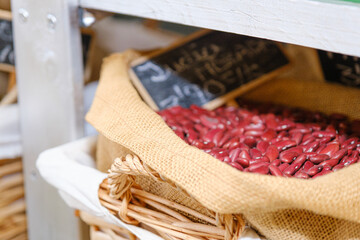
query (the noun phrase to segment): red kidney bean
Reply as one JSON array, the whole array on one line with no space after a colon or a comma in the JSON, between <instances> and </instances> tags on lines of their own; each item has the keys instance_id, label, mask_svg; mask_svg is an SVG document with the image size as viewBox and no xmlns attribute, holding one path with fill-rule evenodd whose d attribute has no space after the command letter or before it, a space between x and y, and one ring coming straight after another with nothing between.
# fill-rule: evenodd
<instances>
[{"instance_id":1,"label":"red kidney bean","mask_svg":"<svg viewBox=\"0 0 360 240\"><path fill-rule=\"evenodd\" d=\"M301 144L302 145L307 145L315 141L315 138L310 135L311 136L307 138L306 135L303 137L303 140Z\"/></svg>"},{"instance_id":2,"label":"red kidney bean","mask_svg":"<svg viewBox=\"0 0 360 240\"><path fill-rule=\"evenodd\" d=\"M274 129L277 131L281 131L288 130L295 127L295 123L291 121L287 120L283 120L285 121L280 122L276 128Z\"/></svg>"},{"instance_id":3,"label":"red kidney bean","mask_svg":"<svg viewBox=\"0 0 360 240\"><path fill-rule=\"evenodd\" d=\"M280 132L277 136L277 138L279 138L283 140L285 140L284 137L285 139L288 135L289 134L285 131Z\"/></svg>"},{"instance_id":4,"label":"red kidney bean","mask_svg":"<svg viewBox=\"0 0 360 240\"><path fill-rule=\"evenodd\" d=\"M229 149L235 149L233 148L244 147L242 145L246 146L247 150L248 149L250 148L246 145L242 143L238 142L234 142L230 144Z\"/></svg>"},{"instance_id":5,"label":"red kidney bean","mask_svg":"<svg viewBox=\"0 0 360 240\"><path fill-rule=\"evenodd\" d=\"M260 130L251 130L247 131L243 134L246 136L258 137L262 136L264 132Z\"/></svg>"},{"instance_id":6,"label":"red kidney bean","mask_svg":"<svg viewBox=\"0 0 360 240\"><path fill-rule=\"evenodd\" d=\"M336 165L336 166L332 168L333 172L335 172L345 167L344 164L340 164Z\"/></svg>"},{"instance_id":7,"label":"red kidney bean","mask_svg":"<svg viewBox=\"0 0 360 240\"><path fill-rule=\"evenodd\" d=\"M303 154L298 157L297 158L291 165L286 168L283 172L285 174L293 175L295 172L299 170L302 165L303 165L306 160L306 155Z\"/></svg>"},{"instance_id":8,"label":"red kidney bean","mask_svg":"<svg viewBox=\"0 0 360 240\"><path fill-rule=\"evenodd\" d=\"M351 157L350 159L350 156L344 164L344 166L347 166L355 163L359 160L358 159L357 157Z\"/></svg>"},{"instance_id":9,"label":"red kidney bean","mask_svg":"<svg viewBox=\"0 0 360 240\"><path fill-rule=\"evenodd\" d=\"M266 156L269 158L271 162L278 158L279 154L279 152L276 146L269 146L265 153L265 157Z\"/></svg>"},{"instance_id":10,"label":"red kidney bean","mask_svg":"<svg viewBox=\"0 0 360 240\"><path fill-rule=\"evenodd\" d=\"M249 150L251 151L249 152L252 159L257 159L261 157L262 157L262 153L258 150L254 148Z\"/></svg>"},{"instance_id":11,"label":"red kidney bean","mask_svg":"<svg viewBox=\"0 0 360 240\"><path fill-rule=\"evenodd\" d=\"M277 135L275 130L271 129L266 130L261 136L261 139L265 141L270 141L275 138L276 138L276 134Z\"/></svg>"},{"instance_id":12,"label":"red kidney bean","mask_svg":"<svg viewBox=\"0 0 360 240\"><path fill-rule=\"evenodd\" d=\"M257 144L256 148L262 153L264 154L269 146L269 143L265 141L259 141Z\"/></svg>"},{"instance_id":13,"label":"red kidney bean","mask_svg":"<svg viewBox=\"0 0 360 240\"><path fill-rule=\"evenodd\" d=\"M286 168L290 166L288 163L284 163L282 164L277 168L281 169L279 170L283 172Z\"/></svg>"},{"instance_id":14,"label":"red kidney bean","mask_svg":"<svg viewBox=\"0 0 360 240\"><path fill-rule=\"evenodd\" d=\"M294 176L297 178L303 179L307 179L311 177L303 171L301 170L297 172Z\"/></svg>"},{"instance_id":15,"label":"red kidney bean","mask_svg":"<svg viewBox=\"0 0 360 240\"><path fill-rule=\"evenodd\" d=\"M299 146L295 147L293 147L287 150L282 151L281 154L285 154L289 152L296 152L300 154L304 153L303 152L303 148Z\"/></svg>"},{"instance_id":16,"label":"red kidney bean","mask_svg":"<svg viewBox=\"0 0 360 240\"><path fill-rule=\"evenodd\" d=\"M349 157L348 156L344 156L341 160L340 163L345 164L343 163L347 162Z\"/></svg>"},{"instance_id":17,"label":"red kidney bean","mask_svg":"<svg viewBox=\"0 0 360 240\"><path fill-rule=\"evenodd\" d=\"M181 139L185 140L185 137L182 131L178 130L174 130L175 134L181 138Z\"/></svg>"},{"instance_id":18,"label":"red kidney bean","mask_svg":"<svg viewBox=\"0 0 360 240\"><path fill-rule=\"evenodd\" d=\"M263 156L257 159L259 161L266 162L270 162L269 158L267 156Z\"/></svg>"},{"instance_id":19,"label":"red kidney bean","mask_svg":"<svg viewBox=\"0 0 360 240\"><path fill-rule=\"evenodd\" d=\"M330 159L330 157L328 155L324 154L320 154L318 155L311 156L310 155L309 160L315 164L318 164L322 162Z\"/></svg>"},{"instance_id":20,"label":"red kidney bean","mask_svg":"<svg viewBox=\"0 0 360 240\"><path fill-rule=\"evenodd\" d=\"M298 127L298 126L294 129L292 129L288 132L291 134L299 133L304 134L312 133L311 132L311 130L307 128L303 127Z\"/></svg>"},{"instance_id":21,"label":"red kidney bean","mask_svg":"<svg viewBox=\"0 0 360 240\"><path fill-rule=\"evenodd\" d=\"M240 152L239 157L241 158L245 158L249 160L251 159L251 156L248 151L244 150Z\"/></svg>"},{"instance_id":22,"label":"red kidney bean","mask_svg":"<svg viewBox=\"0 0 360 240\"><path fill-rule=\"evenodd\" d=\"M226 142L230 140L231 137L231 133L230 132L226 132L223 136L219 142L219 146L223 146Z\"/></svg>"},{"instance_id":23,"label":"red kidney bean","mask_svg":"<svg viewBox=\"0 0 360 240\"><path fill-rule=\"evenodd\" d=\"M318 138L328 137L333 138L337 135L335 133L328 131L315 131L311 134L315 137Z\"/></svg>"},{"instance_id":24,"label":"red kidney bean","mask_svg":"<svg viewBox=\"0 0 360 240\"><path fill-rule=\"evenodd\" d=\"M352 143L354 144L350 144L345 147L345 149L349 150L353 150L356 149L357 145L357 143Z\"/></svg>"},{"instance_id":25,"label":"red kidney bean","mask_svg":"<svg viewBox=\"0 0 360 240\"><path fill-rule=\"evenodd\" d=\"M235 161L242 165L245 169L247 167L251 164L250 163L249 159L243 158L237 158Z\"/></svg>"},{"instance_id":26,"label":"red kidney bean","mask_svg":"<svg viewBox=\"0 0 360 240\"><path fill-rule=\"evenodd\" d=\"M283 176L283 174L277 166L273 165L270 164L268 168L269 168L270 173L275 176Z\"/></svg>"},{"instance_id":27,"label":"red kidney bean","mask_svg":"<svg viewBox=\"0 0 360 240\"><path fill-rule=\"evenodd\" d=\"M179 122L181 126L186 127L187 126L188 127L192 127L193 125L193 124L190 120L183 118L185 119L178 119L178 124Z\"/></svg>"},{"instance_id":28,"label":"red kidney bean","mask_svg":"<svg viewBox=\"0 0 360 240\"><path fill-rule=\"evenodd\" d=\"M305 152L311 152L316 151L316 150L319 146L320 145L319 141L315 141L311 143L310 143L304 146L306 147L305 150L306 148Z\"/></svg>"},{"instance_id":29,"label":"red kidney bean","mask_svg":"<svg viewBox=\"0 0 360 240\"><path fill-rule=\"evenodd\" d=\"M324 144L328 143L333 139L329 137L325 137L321 139L319 139L319 141L321 145Z\"/></svg>"},{"instance_id":30,"label":"red kidney bean","mask_svg":"<svg viewBox=\"0 0 360 240\"><path fill-rule=\"evenodd\" d=\"M321 144L319 140L320 145L319 146L316 150L315 153L318 154L325 148L326 148L326 144Z\"/></svg>"},{"instance_id":31,"label":"red kidney bean","mask_svg":"<svg viewBox=\"0 0 360 240\"><path fill-rule=\"evenodd\" d=\"M289 175L293 175L300 167L300 166L293 164L292 164L286 168L283 172L285 174Z\"/></svg>"},{"instance_id":32,"label":"red kidney bean","mask_svg":"<svg viewBox=\"0 0 360 240\"><path fill-rule=\"evenodd\" d=\"M243 166L236 162L230 162L229 165L231 165L231 166L236 168L237 169L241 171L242 171L245 169L242 167Z\"/></svg>"},{"instance_id":33,"label":"red kidney bean","mask_svg":"<svg viewBox=\"0 0 360 240\"><path fill-rule=\"evenodd\" d=\"M198 139L199 137L198 133L196 132L192 129L188 129L186 130L185 131L186 135L187 133L187 138L190 143L194 142L193 141Z\"/></svg>"},{"instance_id":34,"label":"red kidney bean","mask_svg":"<svg viewBox=\"0 0 360 240\"><path fill-rule=\"evenodd\" d=\"M231 163L232 162L230 158L231 157L225 156L227 157L224 157L223 161L226 163Z\"/></svg>"},{"instance_id":35,"label":"red kidney bean","mask_svg":"<svg viewBox=\"0 0 360 240\"><path fill-rule=\"evenodd\" d=\"M236 157L237 159L242 150L240 148L236 148L236 149L231 150L229 154L229 156L232 162L235 161Z\"/></svg>"},{"instance_id":36,"label":"red kidney bean","mask_svg":"<svg viewBox=\"0 0 360 240\"><path fill-rule=\"evenodd\" d=\"M299 132L300 133L296 133L292 135L292 138L296 143L298 145L301 143L303 138L303 134Z\"/></svg>"},{"instance_id":37,"label":"red kidney bean","mask_svg":"<svg viewBox=\"0 0 360 240\"><path fill-rule=\"evenodd\" d=\"M270 145L273 145L279 142L283 141L283 139L281 138L275 138L270 141Z\"/></svg>"},{"instance_id":38,"label":"red kidney bean","mask_svg":"<svg viewBox=\"0 0 360 240\"><path fill-rule=\"evenodd\" d=\"M349 154L349 157L358 157L360 155L358 150L354 150L354 152L353 150L351 154Z\"/></svg>"},{"instance_id":39,"label":"red kidney bean","mask_svg":"<svg viewBox=\"0 0 360 240\"><path fill-rule=\"evenodd\" d=\"M265 129L265 125L260 122L256 124L253 123L246 126L245 125L245 129L246 131L251 130L259 130L263 131Z\"/></svg>"},{"instance_id":40,"label":"red kidney bean","mask_svg":"<svg viewBox=\"0 0 360 240\"><path fill-rule=\"evenodd\" d=\"M331 156L334 160L335 159L340 160L341 159L346 155L347 151L346 149L342 149L338 151Z\"/></svg>"},{"instance_id":41,"label":"red kidney bean","mask_svg":"<svg viewBox=\"0 0 360 240\"><path fill-rule=\"evenodd\" d=\"M306 152L304 153L307 157L308 158L315 156L319 155L318 154L314 152Z\"/></svg>"},{"instance_id":42,"label":"red kidney bean","mask_svg":"<svg viewBox=\"0 0 360 240\"><path fill-rule=\"evenodd\" d=\"M331 160L327 160L320 163L319 165L325 166L327 165L332 167L336 166L339 162L339 160L335 159L329 159Z\"/></svg>"},{"instance_id":43,"label":"red kidney bean","mask_svg":"<svg viewBox=\"0 0 360 240\"><path fill-rule=\"evenodd\" d=\"M306 161L301 169L302 170L305 172L306 172L315 165L310 161Z\"/></svg>"},{"instance_id":44,"label":"red kidney bean","mask_svg":"<svg viewBox=\"0 0 360 240\"><path fill-rule=\"evenodd\" d=\"M206 128L207 127L205 127L200 124L195 124L194 127L195 130L200 133L201 136L205 136L208 131Z\"/></svg>"},{"instance_id":45,"label":"red kidney bean","mask_svg":"<svg viewBox=\"0 0 360 240\"><path fill-rule=\"evenodd\" d=\"M212 117L210 117L206 115L200 115L200 122L205 126L209 128L215 128L219 127L220 122L218 118Z\"/></svg>"},{"instance_id":46,"label":"red kidney bean","mask_svg":"<svg viewBox=\"0 0 360 240\"><path fill-rule=\"evenodd\" d=\"M306 123L305 126L311 129L313 130L311 131L320 131L321 130L321 126L319 124L313 123Z\"/></svg>"},{"instance_id":47,"label":"red kidney bean","mask_svg":"<svg viewBox=\"0 0 360 240\"><path fill-rule=\"evenodd\" d=\"M347 136L345 135L338 135L338 140L340 144L342 144L347 140Z\"/></svg>"},{"instance_id":48,"label":"red kidney bean","mask_svg":"<svg viewBox=\"0 0 360 240\"><path fill-rule=\"evenodd\" d=\"M307 156L304 154L302 154L296 158L293 163L295 164L299 164L303 165L307 159Z\"/></svg>"},{"instance_id":49,"label":"red kidney bean","mask_svg":"<svg viewBox=\"0 0 360 240\"><path fill-rule=\"evenodd\" d=\"M191 146L192 145L200 149L211 149L214 145L211 147L209 147L210 143L208 144L206 144L198 140L195 140L191 142Z\"/></svg>"},{"instance_id":50,"label":"red kidney bean","mask_svg":"<svg viewBox=\"0 0 360 240\"><path fill-rule=\"evenodd\" d=\"M325 148L318 153L321 154L325 154L331 157L339 150L339 145L337 144L332 143L334 144L327 144Z\"/></svg>"},{"instance_id":51,"label":"red kidney bean","mask_svg":"<svg viewBox=\"0 0 360 240\"><path fill-rule=\"evenodd\" d=\"M322 171L311 177L314 178L319 177L331 172L333 172L329 169L325 169L325 167Z\"/></svg>"},{"instance_id":52,"label":"red kidney bean","mask_svg":"<svg viewBox=\"0 0 360 240\"><path fill-rule=\"evenodd\" d=\"M280 159L282 162L289 163L293 162L296 158L297 157L299 156L299 153L295 152L290 152L292 151L288 152L287 152L283 154L281 152L280 157Z\"/></svg>"},{"instance_id":53,"label":"red kidney bean","mask_svg":"<svg viewBox=\"0 0 360 240\"><path fill-rule=\"evenodd\" d=\"M255 146L257 142L255 138L251 137L247 137L247 139L246 137L243 143L247 145L247 146L251 148Z\"/></svg>"},{"instance_id":54,"label":"red kidney bean","mask_svg":"<svg viewBox=\"0 0 360 240\"><path fill-rule=\"evenodd\" d=\"M240 143L240 141L239 137L234 137L230 138L225 144L224 143L222 147L227 149L231 147L230 146L234 144L235 143Z\"/></svg>"},{"instance_id":55,"label":"red kidney bean","mask_svg":"<svg viewBox=\"0 0 360 240\"><path fill-rule=\"evenodd\" d=\"M317 174L322 171L323 167L322 165L316 165L312 167L306 172L309 176L313 176Z\"/></svg>"},{"instance_id":56,"label":"red kidney bean","mask_svg":"<svg viewBox=\"0 0 360 240\"><path fill-rule=\"evenodd\" d=\"M235 129L231 129L230 132L232 136L242 136L244 132L244 128L233 128Z\"/></svg>"},{"instance_id":57,"label":"red kidney bean","mask_svg":"<svg viewBox=\"0 0 360 240\"><path fill-rule=\"evenodd\" d=\"M270 164L275 166L279 166L281 163L280 159L276 159L272 161L271 162Z\"/></svg>"},{"instance_id":58,"label":"red kidney bean","mask_svg":"<svg viewBox=\"0 0 360 240\"><path fill-rule=\"evenodd\" d=\"M269 171L269 166L267 165L261 165L257 167L250 166L249 168L248 168L250 172L252 172L262 174L267 174Z\"/></svg>"},{"instance_id":59,"label":"red kidney bean","mask_svg":"<svg viewBox=\"0 0 360 240\"><path fill-rule=\"evenodd\" d=\"M345 148L349 145L353 145L351 144L357 143L358 139L354 137L355 138L350 138L342 143L341 146L341 148Z\"/></svg>"},{"instance_id":60,"label":"red kidney bean","mask_svg":"<svg viewBox=\"0 0 360 240\"><path fill-rule=\"evenodd\" d=\"M265 123L267 127L271 129L275 129L278 125L278 121L277 123L276 118L274 114L270 114L266 115L265 119Z\"/></svg>"},{"instance_id":61,"label":"red kidney bean","mask_svg":"<svg viewBox=\"0 0 360 240\"><path fill-rule=\"evenodd\" d=\"M187 118L191 121L196 124L199 124L200 122L200 120L198 116L196 115L190 114L192 115L188 115Z\"/></svg>"},{"instance_id":62,"label":"red kidney bean","mask_svg":"<svg viewBox=\"0 0 360 240\"><path fill-rule=\"evenodd\" d=\"M282 141L274 144L278 149L280 151L285 150L291 147L296 146L296 142L291 140L284 140L286 141Z\"/></svg>"},{"instance_id":63,"label":"red kidney bean","mask_svg":"<svg viewBox=\"0 0 360 240\"><path fill-rule=\"evenodd\" d=\"M204 141L210 142L213 141L214 137L217 133L224 131L220 129L213 129L208 132L207 133L207 134L203 136Z\"/></svg>"},{"instance_id":64,"label":"red kidney bean","mask_svg":"<svg viewBox=\"0 0 360 240\"><path fill-rule=\"evenodd\" d=\"M224 135L224 131L223 130L218 132L214 135L214 136L212 140L212 141L215 145L216 146L220 146L220 144L219 144L221 139L222 139Z\"/></svg>"}]
</instances>

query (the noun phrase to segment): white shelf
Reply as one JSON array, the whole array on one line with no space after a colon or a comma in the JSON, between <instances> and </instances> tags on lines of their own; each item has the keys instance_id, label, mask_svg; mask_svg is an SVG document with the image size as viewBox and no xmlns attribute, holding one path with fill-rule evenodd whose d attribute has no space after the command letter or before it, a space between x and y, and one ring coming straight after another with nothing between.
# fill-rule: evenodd
<instances>
[{"instance_id":1,"label":"white shelf","mask_svg":"<svg viewBox=\"0 0 360 240\"><path fill-rule=\"evenodd\" d=\"M193 1L185 0L80 0L80 7L94 9L161 20L193 26L218 30L258 37L289 43L311 47L351 55L360 56L360 4L339 4L327 2L304 0L200 0Z\"/></svg>"}]
</instances>

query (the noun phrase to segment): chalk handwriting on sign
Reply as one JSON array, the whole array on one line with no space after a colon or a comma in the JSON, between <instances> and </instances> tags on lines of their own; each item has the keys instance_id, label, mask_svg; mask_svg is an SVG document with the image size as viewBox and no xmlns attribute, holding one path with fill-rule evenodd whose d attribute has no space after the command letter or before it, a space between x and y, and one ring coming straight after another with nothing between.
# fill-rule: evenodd
<instances>
[{"instance_id":1,"label":"chalk handwriting on sign","mask_svg":"<svg viewBox=\"0 0 360 240\"><path fill-rule=\"evenodd\" d=\"M0 63L8 64L13 65L15 64L14 57L13 39L12 30L12 22L7 20L0 19Z\"/></svg>"},{"instance_id":2,"label":"chalk handwriting on sign","mask_svg":"<svg viewBox=\"0 0 360 240\"><path fill-rule=\"evenodd\" d=\"M289 61L276 43L266 40L237 35L222 32L210 31L206 32L181 44L154 55L147 59L134 63L130 72L134 78L136 87L140 84L146 89L146 93L153 101L149 103L156 109L162 109L177 105L188 107L192 104L196 104L200 106L206 105L215 100L223 97L242 86L287 65Z\"/></svg>"},{"instance_id":3,"label":"chalk handwriting on sign","mask_svg":"<svg viewBox=\"0 0 360 240\"><path fill-rule=\"evenodd\" d=\"M360 58L351 56L345 55L329 52L321 51L319 50L318 52L323 71L325 79L328 81L340 83L349 86L360 87Z\"/></svg>"}]
</instances>

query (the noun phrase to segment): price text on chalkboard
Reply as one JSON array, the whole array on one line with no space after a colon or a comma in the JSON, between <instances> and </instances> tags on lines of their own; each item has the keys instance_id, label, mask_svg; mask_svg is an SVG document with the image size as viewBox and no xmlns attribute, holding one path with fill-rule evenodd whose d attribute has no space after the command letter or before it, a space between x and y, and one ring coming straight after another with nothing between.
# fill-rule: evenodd
<instances>
[{"instance_id":1,"label":"price text on chalkboard","mask_svg":"<svg viewBox=\"0 0 360 240\"><path fill-rule=\"evenodd\" d=\"M328 52L319 50L318 52L324 76L327 81L340 83L344 85L355 87L360 87L360 58L351 56Z\"/></svg>"},{"instance_id":2,"label":"price text on chalkboard","mask_svg":"<svg viewBox=\"0 0 360 240\"><path fill-rule=\"evenodd\" d=\"M146 102L155 109L162 109L177 105L188 107L192 104L206 107L210 109L221 105L246 90L271 77L290 62L278 45L272 41L215 31L206 31L193 36L181 43L146 58L135 61L132 66L130 72L135 85Z\"/></svg>"}]
</instances>

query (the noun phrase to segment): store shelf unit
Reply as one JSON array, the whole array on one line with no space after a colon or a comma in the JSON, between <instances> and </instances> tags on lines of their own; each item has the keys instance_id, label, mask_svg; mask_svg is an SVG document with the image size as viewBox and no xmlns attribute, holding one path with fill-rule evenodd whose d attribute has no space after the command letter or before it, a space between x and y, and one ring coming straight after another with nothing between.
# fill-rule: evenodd
<instances>
[{"instance_id":1,"label":"store shelf unit","mask_svg":"<svg viewBox=\"0 0 360 240\"><path fill-rule=\"evenodd\" d=\"M55 191L42 181L35 168L35 162L39 153L48 148L82 137L82 67L78 7L100 10L161 20L199 27L207 28L264 38L352 55L360 56L360 5L353 3L347 3L304 0L222 0L200 0L196 1L180 0L61 0L53 1L31 0L12 0L13 20L14 25L17 75L21 113L21 123L24 147L24 166L30 240L77 239L81 238L81 232L71 210L66 207Z\"/></svg>"}]
</instances>

